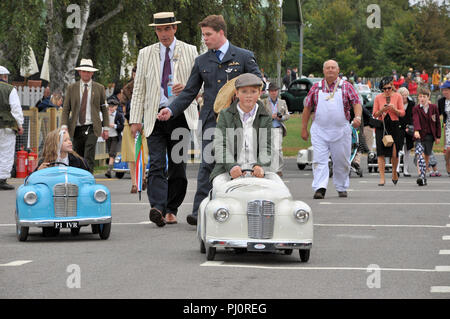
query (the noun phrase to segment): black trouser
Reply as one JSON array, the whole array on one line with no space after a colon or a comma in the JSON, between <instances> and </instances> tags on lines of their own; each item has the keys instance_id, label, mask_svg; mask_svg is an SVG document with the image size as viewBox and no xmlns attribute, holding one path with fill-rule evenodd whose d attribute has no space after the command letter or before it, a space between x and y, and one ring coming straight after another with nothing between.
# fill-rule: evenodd
<instances>
[{"instance_id":1,"label":"black trouser","mask_svg":"<svg viewBox=\"0 0 450 319\"><path fill-rule=\"evenodd\" d=\"M157 208L162 212L164 216L168 213L177 214L178 208L184 200L187 188L186 166L190 141L189 129L184 114L168 121L156 121L155 126L151 135L147 139L150 161L150 167L148 173L147 193L151 207ZM173 131L178 128L182 128L185 134L181 136L173 136L179 140L172 140L171 136ZM167 159L168 161L168 169L166 170Z\"/></svg>"},{"instance_id":2,"label":"black trouser","mask_svg":"<svg viewBox=\"0 0 450 319\"><path fill-rule=\"evenodd\" d=\"M95 165L95 156L96 146L98 138L94 133L92 125L86 125L82 126L76 126L73 139L73 147L74 151L84 158L86 160L89 167L89 172L93 173Z\"/></svg>"},{"instance_id":3,"label":"black trouser","mask_svg":"<svg viewBox=\"0 0 450 319\"><path fill-rule=\"evenodd\" d=\"M212 184L210 180L210 175L215 165L215 162L208 159L207 155L205 151L206 148L211 148L210 143L213 143L213 140L202 140L202 161L199 168L197 179L197 188L196 193L194 199L192 215L198 216L198 210L201 203L203 199L207 197L209 192L212 188Z\"/></svg>"}]
</instances>

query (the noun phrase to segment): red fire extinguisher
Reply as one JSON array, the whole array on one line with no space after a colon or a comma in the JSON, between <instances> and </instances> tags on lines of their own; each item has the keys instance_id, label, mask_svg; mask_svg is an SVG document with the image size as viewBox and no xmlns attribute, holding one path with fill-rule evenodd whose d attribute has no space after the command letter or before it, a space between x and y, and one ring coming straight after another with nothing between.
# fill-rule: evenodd
<instances>
[{"instance_id":1,"label":"red fire extinguisher","mask_svg":"<svg viewBox=\"0 0 450 319\"><path fill-rule=\"evenodd\" d=\"M33 151L28 153L28 162L27 167L28 171L28 175L32 173L36 169L37 163L38 153L37 155L36 150L37 149L33 148Z\"/></svg>"},{"instance_id":2,"label":"red fire extinguisher","mask_svg":"<svg viewBox=\"0 0 450 319\"><path fill-rule=\"evenodd\" d=\"M27 176L27 163L28 152L24 151L22 146L21 151L20 149L17 153L16 170L16 178L26 178Z\"/></svg>"}]
</instances>

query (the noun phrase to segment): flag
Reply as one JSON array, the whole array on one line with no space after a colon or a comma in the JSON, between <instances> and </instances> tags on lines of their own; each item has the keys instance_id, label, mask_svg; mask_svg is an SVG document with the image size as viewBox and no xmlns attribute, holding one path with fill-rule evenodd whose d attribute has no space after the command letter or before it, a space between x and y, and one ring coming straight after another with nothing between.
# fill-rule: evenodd
<instances>
[{"instance_id":1,"label":"flag","mask_svg":"<svg viewBox=\"0 0 450 319\"><path fill-rule=\"evenodd\" d=\"M143 163L144 163L143 158L143 153L142 136L139 132L136 134L135 141L135 159L136 163L135 165L136 169L135 169L137 189L139 196L139 200L141 200L141 195L142 187L144 176L145 169Z\"/></svg>"}]
</instances>

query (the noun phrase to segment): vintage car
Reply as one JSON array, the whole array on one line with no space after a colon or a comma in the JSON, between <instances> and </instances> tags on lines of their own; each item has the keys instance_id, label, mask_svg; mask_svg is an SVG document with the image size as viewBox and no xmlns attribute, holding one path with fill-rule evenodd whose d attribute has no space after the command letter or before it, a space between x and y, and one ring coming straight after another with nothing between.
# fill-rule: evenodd
<instances>
[{"instance_id":1,"label":"vintage car","mask_svg":"<svg viewBox=\"0 0 450 319\"><path fill-rule=\"evenodd\" d=\"M376 173L378 172L378 162L377 155L376 151L369 151L367 158L367 165L369 173L373 172ZM399 162L399 168L402 173L404 170L404 163L403 165L404 158L404 154L403 150L398 152ZM385 158L385 171L387 172L392 171L392 165L390 161L390 158L386 157Z\"/></svg>"},{"instance_id":2,"label":"vintage car","mask_svg":"<svg viewBox=\"0 0 450 319\"><path fill-rule=\"evenodd\" d=\"M250 176L247 171L247 176L232 180L215 187L211 190L209 196L202 201L199 210L197 229L201 253L206 253L207 260L214 260L217 248L232 248L239 252L275 252L280 251L289 255L298 248L301 262L307 262L310 256L310 252L313 242L313 218L311 208L304 202L294 200L289 190L281 179L258 178Z\"/></svg>"},{"instance_id":3,"label":"vintage car","mask_svg":"<svg viewBox=\"0 0 450 319\"><path fill-rule=\"evenodd\" d=\"M115 173L115 177L119 179L123 178L125 174L130 172L130 170L127 162L122 162L121 154L118 154L115 158L115 160L113 166L113 170ZM148 171L150 164L149 165L150 159L149 157L147 163L146 168L146 172Z\"/></svg>"},{"instance_id":4,"label":"vintage car","mask_svg":"<svg viewBox=\"0 0 450 319\"><path fill-rule=\"evenodd\" d=\"M369 85L359 84L354 86L359 94L360 98L362 98L362 106L364 107L371 112L372 112L374 100L377 95L381 93L380 91L370 89Z\"/></svg>"},{"instance_id":5,"label":"vintage car","mask_svg":"<svg viewBox=\"0 0 450 319\"><path fill-rule=\"evenodd\" d=\"M314 79L308 78L300 78L291 82L288 87L286 91L282 92L280 96L284 101L285 99L288 109L288 111L292 113L297 112L302 113L304 107L303 102L309 91L315 82L314 83Z\"/></svg>"},{"instance_id":6,"label":"vintage car","mask_svg":"<svg viewBox=\"0 0 450 319\"><path fill-rule=\"evenodd\" d=\"M89 171L63 165L51 167L37 171L26 178L24 184L19 187L16 192L16 234L19 241L26 241L28 236L30 227L42 227L44 237L57 236L61 229L70 229L72 235L78 235L81 227L91 225L92 232L99 234L101 239L108 239L110 234L112 217L111 216L111 202L110 193L107 187L96 183L93 175Z\"/></svg>"}]
</instances>

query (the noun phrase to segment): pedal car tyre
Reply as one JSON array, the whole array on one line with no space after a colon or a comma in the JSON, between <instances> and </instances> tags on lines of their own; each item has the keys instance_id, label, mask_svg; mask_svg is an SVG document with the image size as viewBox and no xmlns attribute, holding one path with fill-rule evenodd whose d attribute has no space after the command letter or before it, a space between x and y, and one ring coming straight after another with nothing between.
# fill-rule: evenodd
<instances>
[{"instance_id":1,"label":"pedal car tyre","mask_svg":"<svg viewBox=\"0 0 450 319\"><path fill-rule=\"evenodd\" d=\"M293 249L285 249L284 252L285 255L292 255L293 251Z\"/></svg>"},{"instance_id":2,"label":"pedal car tyre","mask_svg":"<svg viewBox=\"0 0 450 319\"><path fill-rule=\"evenodd\" d=\"M115 175L116 178L121 179L123 178L125 173L123 172L116 172Z\"/></svg>"},{"instance_id":3,"label":"pedal car tyre","mask_svg":"<svg viewBox=\"0 0 450 319\"><path fill-rule=\"evenodd\" d=\"M97 224L91 224L91 229L93 234L98 234L99 232L99 225Z\"/></svg>"},{"instance_id":4,"label":"pedal car tyre","mask_svg":"<svg viewBox=\"0 0 450 319\"><path fill-rule=\"evenodd\" d=\"M308 262L310 257L310 250L308 249L300 249L299 252L301 262Z\"/></svg>"},{"instance_id":5,"label":"pedal car tyre","mask_svg":"<svg viewBox=\"0 0 450 319\"><path fill-rule=\"evenodd\" d=\"M216 248L214 247L208 247L206 250L206 256L208 261L213 261L215 257L216 252Z\"/></svg>"},{"instance_id":6,"label":"pedal car tyre","mask_svg":"<svg viewBox=\"0 0 450 319\"><path fill-rule=\"evenodd\" d=\"M106 223L108 224L100 224L99 227L99 235L102 240L105 240L109 238L111 229L111 223Z\"/></svg>"},{"instance_id":7,"label":"pedal car tyre","mask_svg":"<svg viewBox=\"0 0 450 319\"><path fill-rule=\"evenodd\" d=\"M78 236L80 232L80 228L71 228L70 231L71 231L71 235L74 236Z\"/></svg>"},{"instance_id":8,"label":"pedal car tyre","mask_svg":"<svg viewBox=\"0 0 450 319\"><path fill-rule=\"evenodd\" d=\"M206 251L205 245L202 239L200 242L200 251L203 255L204 253L205 255Z\"/></svg>"},{"instance_id":9,"label":"pedal car tyre","mask_svg":"<svg viewBox=\"0 0 450 319\"><path fill-rule=\"evenodd\" d=\"M42 231L43 237L55 237L59 235L60 231L59 229L56 229L52 227L42 227Z\"/></svg>"},{"instance_id":10,"label":"pedal car tyre","mask_svg":"<svg viewBox=\"0 0 450 319\"><path fill-rule=\"evenodd\" d=\"M19 227L17 224L16 227L16 234L19 241L26 241L28 236L29 231L29 227Z\"/></svg>"},{"instance_id":11,"label":"pedal car tyre","mask_svg":"<svg viewBox=\"0 0 450 319\"><path fill-rule=\"evenodd\" d=\"M299 169L300 170L304 170L306 168L306 164L297 164L297 165Z\"/></svg>"}]
</instances>

